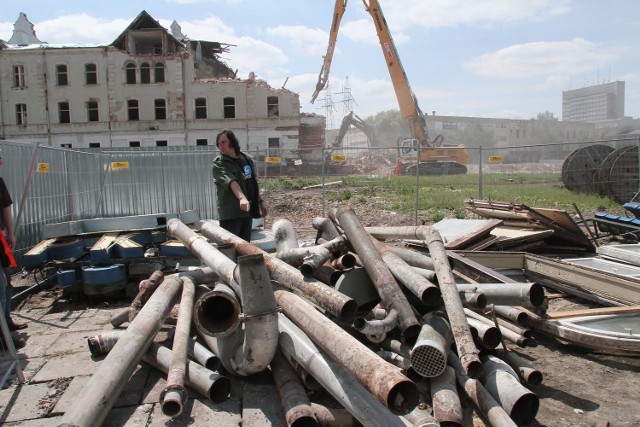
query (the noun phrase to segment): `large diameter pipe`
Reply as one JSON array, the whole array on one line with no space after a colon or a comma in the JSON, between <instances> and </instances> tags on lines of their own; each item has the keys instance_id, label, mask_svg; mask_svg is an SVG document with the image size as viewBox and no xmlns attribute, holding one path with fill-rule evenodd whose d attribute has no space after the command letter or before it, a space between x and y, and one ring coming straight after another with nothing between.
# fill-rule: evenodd
<instances>
[{"instance_id":1,"label":"large diameter pipe","mask_svg":"<svg viewBox=\"0 0 640 427\"><path fill-rule=\"evenodd\" d=\"M538 283L533 282L531 283L484 283L462 284L457 284L458 291L477 292L485 295L488 304L501 305L513 305L534 308L543 304L545 300L545 295L544 288Z\"/></svg>"},{"instance_id":2,"label":"large diameter pipe","mask_svg":"<svg viewBox=\"0 0 640 427\"><path fill-rule=\"evenodd\" d=\"M452 367L447 366L440 376L430 379L430 387L432 400L433 412L434 417L444 426L453 427L462 427L464 421L461 401L457 392L455 371Z\"/></svg>"},{"instance_id":3,"label":"large diameter pipe","mask_svg":"<svg viewBox=\"0 0 640 427\"><path fill-rule=\"evenodd\" d=\"M440 376L446 367L449 348L453 340L450 324L446 319L444 314L433 312L424 317L420 333L412 350L410 358L412 367L421 376L430 378Z\"/></svg>"},{"instance_id":4,"label":"large diameter pipe","mask_svg":"<svg viewBox=\"0 0 640 427\"><path fill-rule=\"evenodd\" d=\"M231 383L229 379L199 364L192 361L188 361L185 379L185 384L190 388L201 395L215 403L219 403L225 400L229 397L231 389ZM143 355L142 360L152 366L166 374L169 372L172 356L172 351L168 348L159 344L152 342L147 350ZM88 338L88 344L92 355L96 357L109 353L115 344L123 335L125 331L121 330L115 330L107 333Z\"/></svg>"},{"instance_id":5,"label":"large diameter pipe","mask_svg":"<svg viewBox=\"0 0 640 427\"><path fill-rule=\"evenodd\" d=\"M215 285L213 289L200 294L196 301L193 311L193 321L196 327L201 334L215 337L222 336L228 336L235 332L240 323L241 305L239 298L230 286L220 282Z\"/></svg>"},{"instance_id":6,"label":"large diameter pipe","mask_svg":"<svg viewBox=\"0 0 640 427\"><path fill-rule=\"evenodd\" d=\"M504 409L507 414L519 425L524 425L533 421L537 413L539 406L539 401L538 397L519 382L517 373L505 362L499 358L491 355L485 355L483 358L485 369L485 378L484 385L487 390Z\"/></svg>"},{"instance_id":7,"label":"large diameter pipe","mask_svg":"<svg viewBox=\"0 0 640 427\"><path fill-rule=\"evenodd\" d=\"M479 380L471 378L465 373L465 370L456 354L451 351L448 359L450 365L454 368L458 382L464 390L466 394L473 402L480 412L489 422L492 427L517 427L517 424L511 419L507 413L485 388Z\"/></svg>"},{"instance_id":8,"label":"large diameter pipe","mask_svg":"<svg viewBox=\"0 0 640 427\"><path fill-rule=\"evenodd\" d=\"M347 410L359 421L364 425L370 427L401 427L410 425L394 414L376 399L346 368L319 349L311 339L285 315L279 314L279 326L280 330L279 345L287 356L296 360Z\"/></svg>"},{"instance_id":9,"label":"large diameter pipe","mask_svg":"<svg viewBox=\"0 0 640 427\"><path fill-rule=\"evenodd\" d=\"M217 338L205 335L201 335L206 344L219 356L224 367L227 371L242 376L252 375L266 369L273 357L277 349L278 335L277 314L278 310L273 292L270 278L264 263L264 256L260 254L238 256L238 267L243 313L242 320L244 324L243 328L238 328L235 334Z\"/></svg>"},{"instance_id":10,"label":"large diameter pipe","mask_svg":"<svg viewBox=\"0 0 640 427\"><path fill-rule=\"evenodd\" d=\"M418 403L418 391L416 385L394 367L384 361L372 351L326 317L301 298L289 292L276 290L275 294L278 303L283 309L284 313L331 357L351 372L376 398L393 412L399 414L405 414L411 411Z\"/></svg>"},{"instance_id":11,"label":"large diameter pipe","mask_svg":"<svg viewBox=\"0 0 640 427\"><path fill-rule=\"evenodd\" d=\"M442 238L437 230L432 227L427 227L424 231L425 237L434 266L447 314L453 333L458 353L460 356L460 361L465 370L465 374L472 378L479 378L482 374L482 364L479 359L478 354L479 353L476 347L464 313L464 309L457 290L455 280L448 259Z\"/></svg>"},{"instance_id":12,"label":"large diameter pipe","mask_svg":"<svg viewBox=\"0 0 640 427\"><path fill-rule=\"evenodd\" d=\"M417 336L420 330L420 325L410 305L390 270L385 264L370 236L365 230L351 207L341 207L335 212L335 216L344 230L351 244L362 261L366 270L387 310L398 312L398 325L404 338L409 341L413 341Z\"/></svg>"},{"instance_id":13,"label":"large diameter pipe","mask_svg":"<svg viewBox=\"0 0 640 427\"><path fill-rule=\"evenodd\" d=\"M304 277L297 269L278 259L271 257L264 251L223 229L210 220L205 220L202 225L203 234L219 244L234 244L239 255L259 254L264 255L265 264L272 279L293 292L298 293L321 308L329 312L340 319L350 321L355 317L357 310L357 302L320 281Z\"/></svg>"},{"instance_id":14,"label":"large diameter pipe","mask_svg":"<svg viewBox=\"0 0 640 427\"><path fill-rule=\"evenodd\" d=\"M438 304L441 296L440 291L438 287L416 271L406 262L400 257L389 249L387 245L372 238L372 242L378 251L382 259L395 278L407 288L411 292L415 295L425 304L429 306L434 306Z\"/></svg>"},{"instance_id":15,"label":"large diameter pipe","mask_svg":"<svg viewBox=\"0 0 640 427\"><path fill-rule=\"evenodd\" d=\"M137 365L174 306L181 290L181 281L178 275L172 275L165 278L130 324L123 336L114 347L86 384L79 396L65 413L62 418L59 426L91 427L101 425Z\"/></svg>"},{"instance_id":16,"label":"large diameter pipe","mask_svg":"<svg viewBox=\"0 0 640 427\"><path fill-rule=\"evenodd\" d=\"M182 277L182 294L179 306L178 316L173 340L171 365L167 377L166 386L162 391L160 396L162 413L168 416L177 417L182 413L188 397L188 393L184 385L185 376L187 367L187 359L190 336L191 323L194 303L195 285L191 279L187 277Z\"/></svg>"},{"instance_id":17,"label":"large diameter pipe","mask_svg":"<svg viewBox=\"0 0 640 427\"><path fill-rule=\"evenodd\" d=\"M281 352L276 352L271 364L271 368L275 385L278 393L288 427L313 427L319 425L308 396L300 380L292 367Z\"/></svg>"},{"instance_id":18,"label":"large diameter pipe","mask_svg":"<svg viewBox=\"0 0 640 427\"><path fill-rule=\"evenodd\" d=\"M298 237L293 224L290 220L282 218L275 221L272 226L272 231L274 235L274 239L276 244L276 251L278 252L299 247Z\"/></svg>"},{"instance_id":19,"label":"large diameter pipe","mask_svg":"<svg viewBox=\"0 0 640 427\"><path fill-rule=\"evenodd\" d=\"M509 351L500 346L497 350L497 355L507 363L512 369L518 373L520 380L534 386L540 385L543 380L543 373L537 369L528 361L512 351Z\"/></svg>"}]
</instances>

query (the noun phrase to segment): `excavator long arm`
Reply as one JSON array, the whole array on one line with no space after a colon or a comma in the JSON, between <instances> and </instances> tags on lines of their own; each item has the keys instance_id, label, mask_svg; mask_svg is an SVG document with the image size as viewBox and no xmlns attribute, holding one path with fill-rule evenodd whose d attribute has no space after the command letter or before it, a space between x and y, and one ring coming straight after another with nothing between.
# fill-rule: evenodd
<instances>
[{"instance_id":1,"label":"excavator long arm","mask_svg":"<svg viewBox=\"0 0 640 427\"><path fill-rule=\"evenodd\" d=\"M319 94L325 87L328 81L331 63L333 56L336 42L341 21L346 9L346 7L348 0L336 0L333 16L328 47L326 55L323 58L323 63L314 92L311 99L311 103L313 103Z\"/></svg>"}]
</instances>

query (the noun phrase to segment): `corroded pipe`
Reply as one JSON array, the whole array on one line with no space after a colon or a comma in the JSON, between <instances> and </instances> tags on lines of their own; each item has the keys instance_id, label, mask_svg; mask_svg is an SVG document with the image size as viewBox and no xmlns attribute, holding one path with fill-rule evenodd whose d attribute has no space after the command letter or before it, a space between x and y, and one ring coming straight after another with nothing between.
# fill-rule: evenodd
<instances>
[{"instance_id":1,"label":"corroded pipe","mask_svg":"<svg viewBox=\"0 0 640 427\"><path fill-rule=\"evenodd\" d=\"M217 371L219 368L221 363L219 358L209 349L196 340L195 339L191 339L188 344L188 354L197 362L201 365L212 371Z\"/></svg>"},{"instance_id":2,"label":"corroded pipe","mask_svg":"<svg viewBox=\"0 0 640 427\"><path fill-rule=\"evenodd\" d=\"M463 306L457 291L455 279L452 272L441 236L435 228L431 227L427 227L425 231L425 237L434 266L449 321L453 332L454 338L461 363L465 370L465 374L472 378L479 378L482 374L482 365L478 356L478 351L475 345L463 310Z\"/></svg>"},{"instance_id":3,"label":"corroded pipe","mask_svg":"<svg viewBox=\"0 0 640 427\"><path fill-rule=\"evenodd\" d=\"M458 291L459 295L464 307L468 307L476 309L484 309L487 305L487 299L485 295L481 293L475 292Z\"/></svg>"},{"instance_id":4,"label":"corroded pipe","mask_svg":"<svg viewBox=\"0 0 640 427\"><path fill-rule=\"evenodd\" d=\"M379 336L385 334L395 328L397 325L398 316L396 311L393 310L388 312L384 318L380 319L368 319L365 317L356 317L353 323L353 327L360 332L366 335L374 335Z\"/></svg>"},{"instance_id":5,"label":"corroded pipe","mask_svg":"<svg viewBox=\"0 0 640 427\"><path fill-rule=\"evenodd\" d=\"M454 369L448 365L440 376L430 379L430 387L432 400L433 412L434 417L443 425L450 427L463 427L463 416L462 405L456 387L456 377Z\"/></svg>"},{"instance_id":6,"label":"corroded pipe","mask_svg":"<svg viewBox=\"0 0 640 427\"><path fill-rule=\"evenodd\" d=\"M530 318L529 314L521 309L515 307L509 306L494 305L492 308L495 313L499 316L503 317L516 323L520 325L527 325Z\"/></svg>"},{"instance_id":7,"label":"corroded pipe","mask_svg":"<svg viewBox=\"0 0 640 427\"><path fill-rule=\"evenodd\" d=\"M362 427L362 425L350 412L345 409L328 407L317 403L311 403L311 406L321 427Z\"/></svg>"},{"instance_id":8,"label":"corroded pipe","mask_svg":"<svg viewBox=\"0 0 640 427\"><path fill-rule=\"evenodd\" d=\"M456 354L450 351L448 360L450 365L454 368L458 382L468 396L474 403L480 412L489 422L492 427L517 427L517 425L509 416L501 406L478 380L470 378L465 372L465 370Z\"/></svg>"},{"instance_id":9,"label":"corroded pipe","mask_svg":"<svg viewBox=\"0 0 640 427\"><path fill-rule=\"evenodd\" d=\"M276 290L275 294L278 303L283 309L284 313L331 357L347 369L382 403L394 412L400 414L409 413L418 403L418 393L415 384L406 377L398 372L396 368L383 361L369 349L325 316L320 313L303 299L289 292Z\"/></svg>"},{"instance_id":10,"label":"corroded pipe","mask_svg":"<svg viewBox=\"0 0 640 427\"><path fill-rule=\"evenodd\" d=\"M450 325L443 313L433 312L424 317L420 333L416 342L411 351L410 357L412 368L419 374L424 377L436 377L440 375L446 367L449 348L453 341L453 337Z\"/></svg>"},{"instance_id":11,"label":"corroded pipe","mask_svg":"<svg viewBox=\"0 0 640 427\"><path fill-rule=\"evenodd\" d=\"M343 273L342 271L336 269L328 263L324 264L313 271L313 277L330 286L335 286L338 282Z\"/></svg>"},{"instance_id":12,"label":"corroded pipe","mask_svg":"<svg viewBox=\"0 0 640 427\"><path fill-rule=\"evenodd\" d=\"M277 351L270 365L274 382L279 395L287 426L294 427L313 427L319 424L316 418L308 396L296 373L281 352Z\"/></svg>"},{"instance_id":13,"label":"corroded pipe","mask_svg":"<svg viewBox=\"0 0 640 427\"><path fill-rule=\"evenodd\" d=\"M185 383L188 387L205 397L216 403L226 400L229 396L231 388L231 383L229 379L195 362L188 361L188 367L186 372ZM142 360L164 373L168 373L172 357L172 351L168 348L153 342L144 354ZM88 338L88 344L92 355L96 357L107 354L124 334L125 330L116 330L106 333Z\"/></svg>"},{"instance_id":14,"label":"corroded pipe","mask_svg":"<svg viewBox=\"0 0 640 427\"><path fill-rule=\"evenodd\" d=\"M363 424L369 427L390 427L407 426L398 416L394 415L381 403L338 361L333 359L319 349L311 339L285 315L279 314L279 321L280 334L279 343L284 352L296 360L346 409ZM414 392L417 405L417 387ZM390 366L391 369L397 369Z\"/></svg>"},{"instance_id":15,"label":"corroded pipe","mask_svg":"<svg viewBox=\"0 0 640 427\"><path fill-rule=\"evenodd\" d=\"M505 362L499 358L491 355L484 355L483 360L485 368L485 378L484 385L487 390L504 409L507 414L519 425L524 425L533 421L537 413L539 406L539 400L537 396L520 384L517 373Z\"/></svg>"},{"instance_id":16,"label":"corroded pipe","mask_svg":"<svg viewBox=\"0 0 640 427\"><path fill-rule=\"evenodd\" d=\"M410 422L411 422L414 427L440 427L440 424L430 413L418 406L413 411L403 416Z\"/></svg>"},{"instance_id":17,"label":"corroded pipe","mask_svg":"<svg viewBox=\"0 0 640 427\"><path fill-rule=\"evenodd\" d=\"M272 231L274 235L274 239L276 244L276 250L278 252L299 247L298 237L293 224L290 220L282 218L275 221L272 226Z\"/></svg>"},{"instance_id":18,"label":"corroded pipe","mask_svg":"<svg viewBox=\"0 0 640 427\"><path fill-rule=\"evenodd\" d=\"M371 241L378 251L382 259L395 278L407 288L411 292L415 295L425 304L429 306L434 306L438 304L441 294L438 287L416 271L400 257L389 249L387 245L371 237Z\"/></svg>"},{"instance_id":19,"label":"corroded pipe","mask_svg":"<svg viewBox=\"0 0 640 427\"><path fill-rule=\"evenodd\" d=\"M477 292L484 294L488 304L511 306L510 305L529 307L532 308L537 307L543 304L545 299L545 295L544 288L539 284L534 282L532 283L485 283L457 284L458 291Z\"/></svg>"},{"instance_id":20,"label":"corroded pipe","mask_svg":"<svg viewBox=\"0 0 640 427\"><path fill-rule=\"evenodd\" d=\"M239 255L258 254L264 255L265 264L272 279L293 292L297 293L342 320L352 320L355 316L357 309L356 301L330 287L322 282L304 277L298 270L284 262L270 256L264 251L223 229L209 219L202 223L202 232L218 244L234 244Z\"/></svg>"},{"instance_id":21,"label":"corroded pipe","mask_svg":"<svg viewBox=\"0 0 640 427\"><path fill-rule=\"evenodd\" d=\"M333 239L339 236L340 234L336 227L330 219L325 217L315 217L312 221L312 225L314 229L318 230L318 237L328 241Z\"/></svg>"},{"instance_id":22,"label":"corroded pipe","mask_svg":"<svg viewBox=\"0 0 640 427\"><path fill-rule=\"evenodd\" d=\"M411 367L411 362L406 358L394 352L386 350L380 350L376 352L379 357L404 371L405 371Z\"/></svg>"},{"instance_id":23,"label":"corroded pipe","mask_svg":"<svg viewBox=\"0 0 640 427\"><path fill-rule=\"evenodd\" d=\"M488 349L495 349L499 345L501 341L502 335L499 328L492 324L489 324L474 318L469 317L467 320L469 327L475 330L477 334L479 343L483 348Z\"/></svg>"},{"instance_id":24,"label":"corroded pipe","mask_svg":"<svg viewBox=\"0 0 640 427\"><path fill-rule=\"evenodd\" d=\"M166 277L129 325L122 338L113 348L86 384L79 396L65 413L59 425L66 426L90 427L101 425L140 360L176 303L181 287L181 281L178 274Z\"/></svg>"},{"instance_id":25,"label":"corroded pipe","mask_svg":"<svg viewBox=\"0 0 640 427\"><path fill-rule=\"evenodd\" d=\"M522 334L506 327L504 323L500 323L499 318L497 324L492 320L480 314L465 308L465 313L468 317L483 323L488 326L493 327L497 327L500 333L500 337L521 347L525 347L530 345L530 340ZM514 325L511 326L523 330L525 328L520 328Z\"/></svg>"},{"instance_id":26,"label":"corroded pipe","mask_svg":"<svg viewBox=\"0 0 640 427\"><path fill-rule=\"evenodd\" d=\"M397 312L399 328L405 340L413 341L418 334L420 329L419 323L400 287L389 269L385 264L376 247L351 207L341 207L335 213L335 217L346 234L351 244L362 261L366 270L387 310Z\"/></svg>"},{"instance_id":27,"label":"corroded pipe","mask_svg":"<svg viewBox=\"0 0 640 427\"><path fill-rule=\"evenodd\" d=\"M422 268L428 270L434 271L434 263L432 259L429 255L406 248L400 247L391 246L389 250L401 257L406 262L410 265L414 267Z\"/></svg>"},{"instance_id":28,"label":"corroded pipe","mask_svg":"<svg viewBox=\"0 0 640 427\"><path fill-rule=\"evenodd\" d=\"M349 269L355 267L356 263L356 259L354 255L350 253L346 253L331 261L330 262L332 267L338 270L342 270Z\"/></svg>"},{"instance_id":29,"label":"corroded pipe","mask_svg":"<svg viewBox=\"0 0 640 427\"><path fill-rule=\"evenodd\" d=\"M162 391L160 395L162 413L168 416L175 417L181 414L188 397L188 392L184 386L184 382L187 366L188 344L190 340L190 330L194 303L195 285L191 279L187 277L182 277L182 294L179 306L179 310L172 347L172 358L166 382L166 386Z\"/></svg>"},{"instance_id":30,"label":"corroded pipe","mask_svg":"<svg viewBox=\"0 0 640 427\"><path fill-rule=\"evenodd\" d=\"M160 271L154 271L148 279L142 280L139 284L139 290L129 307L122 310L112 317L110 321L113 327L119 327L124 323L133 320L144 304L159 285L164 278L164 274Z\"/></svg>"},{"instance_id":31,"label":"corroded pipe","mask_svg":"<svg viewBox=\"0 0 640 427\"><path fill-rule=\"evenodd\" d=\"M374 237L380 240L398 239L407 240L424 240L425 233L429 227L422 225L420 226L392 226L378 227L374 226L370 227L365 227L365 230Z\"/></svg>"},{"instance_id":32,"label":"corroded pipe","mask_svg":"<svg viewBox=\"0 0 640 427\"><path fill-rule=\"evenodd\" d=\"M497 355L507 363L512 369L518 373L520 380L534 386L541 384L543 380L543 376L542 372L534 368L532 364L515 353L514 352L505 350L501 345L497 350Z\"/></svg>"},{"instance_id":33,"label":"corroded pipe","mask_svg":"<svg viewBox=\"0 0 640 427\"><path fill-rule=\"evenodd\" d=\"M346 239L340 236L332 240L315 246L292 248L276 252L274 256L295 267L299 268L304 277L310 277L315 269L324 264L332 258L333 254L346 248Z\"/></svg>"},{"instance_id":34,"label":"corroded pipe","mask_svg":"<svg viewBox=\"0 0 640 427\"><path fill-rule=\"evenodd\" d=\"M213 289L199 295L196 301L193 312L193 321L198 330L201 334L216 337L230 335L235 332L240 323L241 305L239 298L233 290L227 285L220 282L215 285Z\"/></svg>"}]
</instances>

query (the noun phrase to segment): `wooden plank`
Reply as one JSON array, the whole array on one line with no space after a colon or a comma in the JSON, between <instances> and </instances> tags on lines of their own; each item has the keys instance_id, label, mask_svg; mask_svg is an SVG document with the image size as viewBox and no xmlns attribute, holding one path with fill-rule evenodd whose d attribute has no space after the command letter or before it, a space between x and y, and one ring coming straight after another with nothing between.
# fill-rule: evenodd
<instances>
[{"instance_id":1,"label":"wooden plank","mask_svg":"<svg viewBox=\"0 0 640 427\"><path fill-rule=\"evenodd\" d=\"M574 310L569 311L549 312L547 311L548 320L553 320L564 319L574 317L593 316L597 315L618 314L633 313L640 312L640 305L636 306L612 307L608 307Z\"/></svg>"}]
</instances>

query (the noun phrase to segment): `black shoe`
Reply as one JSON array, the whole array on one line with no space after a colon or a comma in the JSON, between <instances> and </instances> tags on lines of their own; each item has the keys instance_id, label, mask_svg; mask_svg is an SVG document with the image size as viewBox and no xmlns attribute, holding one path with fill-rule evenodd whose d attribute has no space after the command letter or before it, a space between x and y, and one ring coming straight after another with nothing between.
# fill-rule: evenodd
<instances>
[{"instance_id":1,"label":"black shoe","mask_svg":"<svg viewBox=\"0 0 640 427\"><path fill-rule=\"evenodd\" d=\"M26 323L15 323L12 319L8 324L10 331L16 331L24 329L28 327L28 324Z\"/></svg>"}]
</instances>

